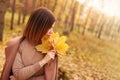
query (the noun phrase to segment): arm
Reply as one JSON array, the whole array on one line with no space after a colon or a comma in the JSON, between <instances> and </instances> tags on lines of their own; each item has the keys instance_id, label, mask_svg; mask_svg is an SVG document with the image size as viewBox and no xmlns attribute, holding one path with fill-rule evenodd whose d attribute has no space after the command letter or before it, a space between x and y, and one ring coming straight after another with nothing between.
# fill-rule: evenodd
<instances>
[{"instance_id":1,"label":"arm","mask_svg":"<svg viewBox=\"0 0 120 80\"><path fill-rule=\"evenodd\" d=\"M37 77L33 77L28 80L45 80L45 77L43 76L39 76Z\"/></svg>"},{"instance_id":2,"label":"arm","mask_svg":"<svg viewBox=\"0 0 120 80\"><path fill-rule=\"evenodd\" d=\"M40 63L38 62L32 65L27 66L23 66L25 65L23 64L21 58L20 53L17 53L16 56L15 61L14 61L12 69L13 71L14 76L19 80L25 80L29 78L33 75L38 71L39 71L44 64L42 62L42 65L38 64Z\"/></svg>"},{"instance_id":3,"label":"arm","mask_svg":"<svg viewBox=\"0 0 120 80\"><path fill-rule=\"evenodd\" d=\"M52 59L54 59L55 53L52 51L48 52L47 55L43 58L44 59L32 65L26 66L24 66L24 64L22 62L20 53L17 53L15 59L14 63L13 64L13 68L12 66L13 73L16 79L19 80L24 80L28 79L33 76L36 72L40 70L41 68L42 67Z\"/></svg>"},{"instance_id":4,"label":"arm","mask_svg":"<svg viewBox=\"0 0 120 80\"><path fill-rule=\"evenodd\" d=\"M33 77L28 80L45 80L44 76L40 76L36 77ZM10 80L17 80L14 76L10 76Z\"/></svg>"}]
</instances>

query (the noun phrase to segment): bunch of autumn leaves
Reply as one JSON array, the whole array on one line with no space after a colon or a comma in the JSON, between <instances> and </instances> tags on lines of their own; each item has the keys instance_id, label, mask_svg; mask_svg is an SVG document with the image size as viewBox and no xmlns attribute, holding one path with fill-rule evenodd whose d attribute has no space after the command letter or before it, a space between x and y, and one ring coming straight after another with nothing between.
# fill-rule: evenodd
<instances>
[{"instance_id":1,"label":"bunch of autumn leaves","mask_svg":"<svg viewBox=\"0 0 120 80\"><path fill-rule=\"evenodd\" d=\"M42 40L42 44L37 45L36 47L37 51L39 51L43 53L47 53L51 50L55 50L56 51L58 55L66 55L66 51L67 51L69 47L67 43L66 42L66 37L64 36L60 36L58 32L57 33L53 33L49 36L45 35L46 36L43 36Z\"/></svg>"}]
</instances>

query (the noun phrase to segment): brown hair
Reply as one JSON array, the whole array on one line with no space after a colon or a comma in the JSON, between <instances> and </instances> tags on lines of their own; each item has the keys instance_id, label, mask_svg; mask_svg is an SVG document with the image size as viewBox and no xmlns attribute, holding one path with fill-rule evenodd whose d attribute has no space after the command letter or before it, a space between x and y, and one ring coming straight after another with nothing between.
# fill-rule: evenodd
<instances>
[{"instance_id":1,"label":"brown hair","mask_svg":"<svg viewBox=\"0 0 120 80\"><path fill-rule=\"evenodd\" d=\"M39 8L34 11L33 12L30 17L26 26L26 30L25 28L23 35L29 42L33 44L37 44L41 43L41 39L47 32L52 26L55 21L55 18L52 12L49 10L45 8L41 7L42 8Z\"/></svg>"}]
</instances>

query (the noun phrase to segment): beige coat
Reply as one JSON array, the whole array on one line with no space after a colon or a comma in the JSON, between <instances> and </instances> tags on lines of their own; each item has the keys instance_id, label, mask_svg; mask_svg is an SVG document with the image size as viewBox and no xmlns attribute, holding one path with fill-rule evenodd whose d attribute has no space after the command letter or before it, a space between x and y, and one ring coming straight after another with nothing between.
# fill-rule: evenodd
<instances>
[{"instance_id":1,"label":"beige coat","mask_svg":"<svg viewBox=\"0 0 120 80\"><path fill-rule=\"evenodd\" d=\"M18 37L8 42L8 47L7 47L5 52L6 54L6 62L4 67L3 70L1 77L2 80L9 80L10 72L11 72L11 68L12 68L13 74L17 79L18 80L57 80L57 60L58 60L56 56L55 60L51 61L50 63L45 65L44 67L40 67L40 64L39 66L38 61L39 61L45 56L41 53L37 52L33 45L31 45L25 38L23 41L23 37Z\"/></svg>"}]
</instances>

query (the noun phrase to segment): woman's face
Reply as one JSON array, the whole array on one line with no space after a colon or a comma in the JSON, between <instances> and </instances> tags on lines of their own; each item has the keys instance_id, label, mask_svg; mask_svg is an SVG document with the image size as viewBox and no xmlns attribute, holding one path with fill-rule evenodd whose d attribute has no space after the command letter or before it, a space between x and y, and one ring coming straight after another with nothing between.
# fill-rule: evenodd
<instances>
[{"instance_id":1,"label":"woman's face","mask_svg":"<svg viewBox=\"0 0 120 80\"><path fill-rule=\"evenodd\" d=\"M53 23L52 28L50 28L46 34L46 35L50 36L53 32L54 34L53 28L55 24L56 23Z\"/></svg>"},{"instance_id":2,"label":"woman's face","mask_svg":"<svg viewBox=\"0 0 120 80\"><path fill-rule=\"evenodd\" d=\"M50 28L46 34L46 35L50 36L53 32L54 34L53 28Z\"/></svg>"}]
</instances>

